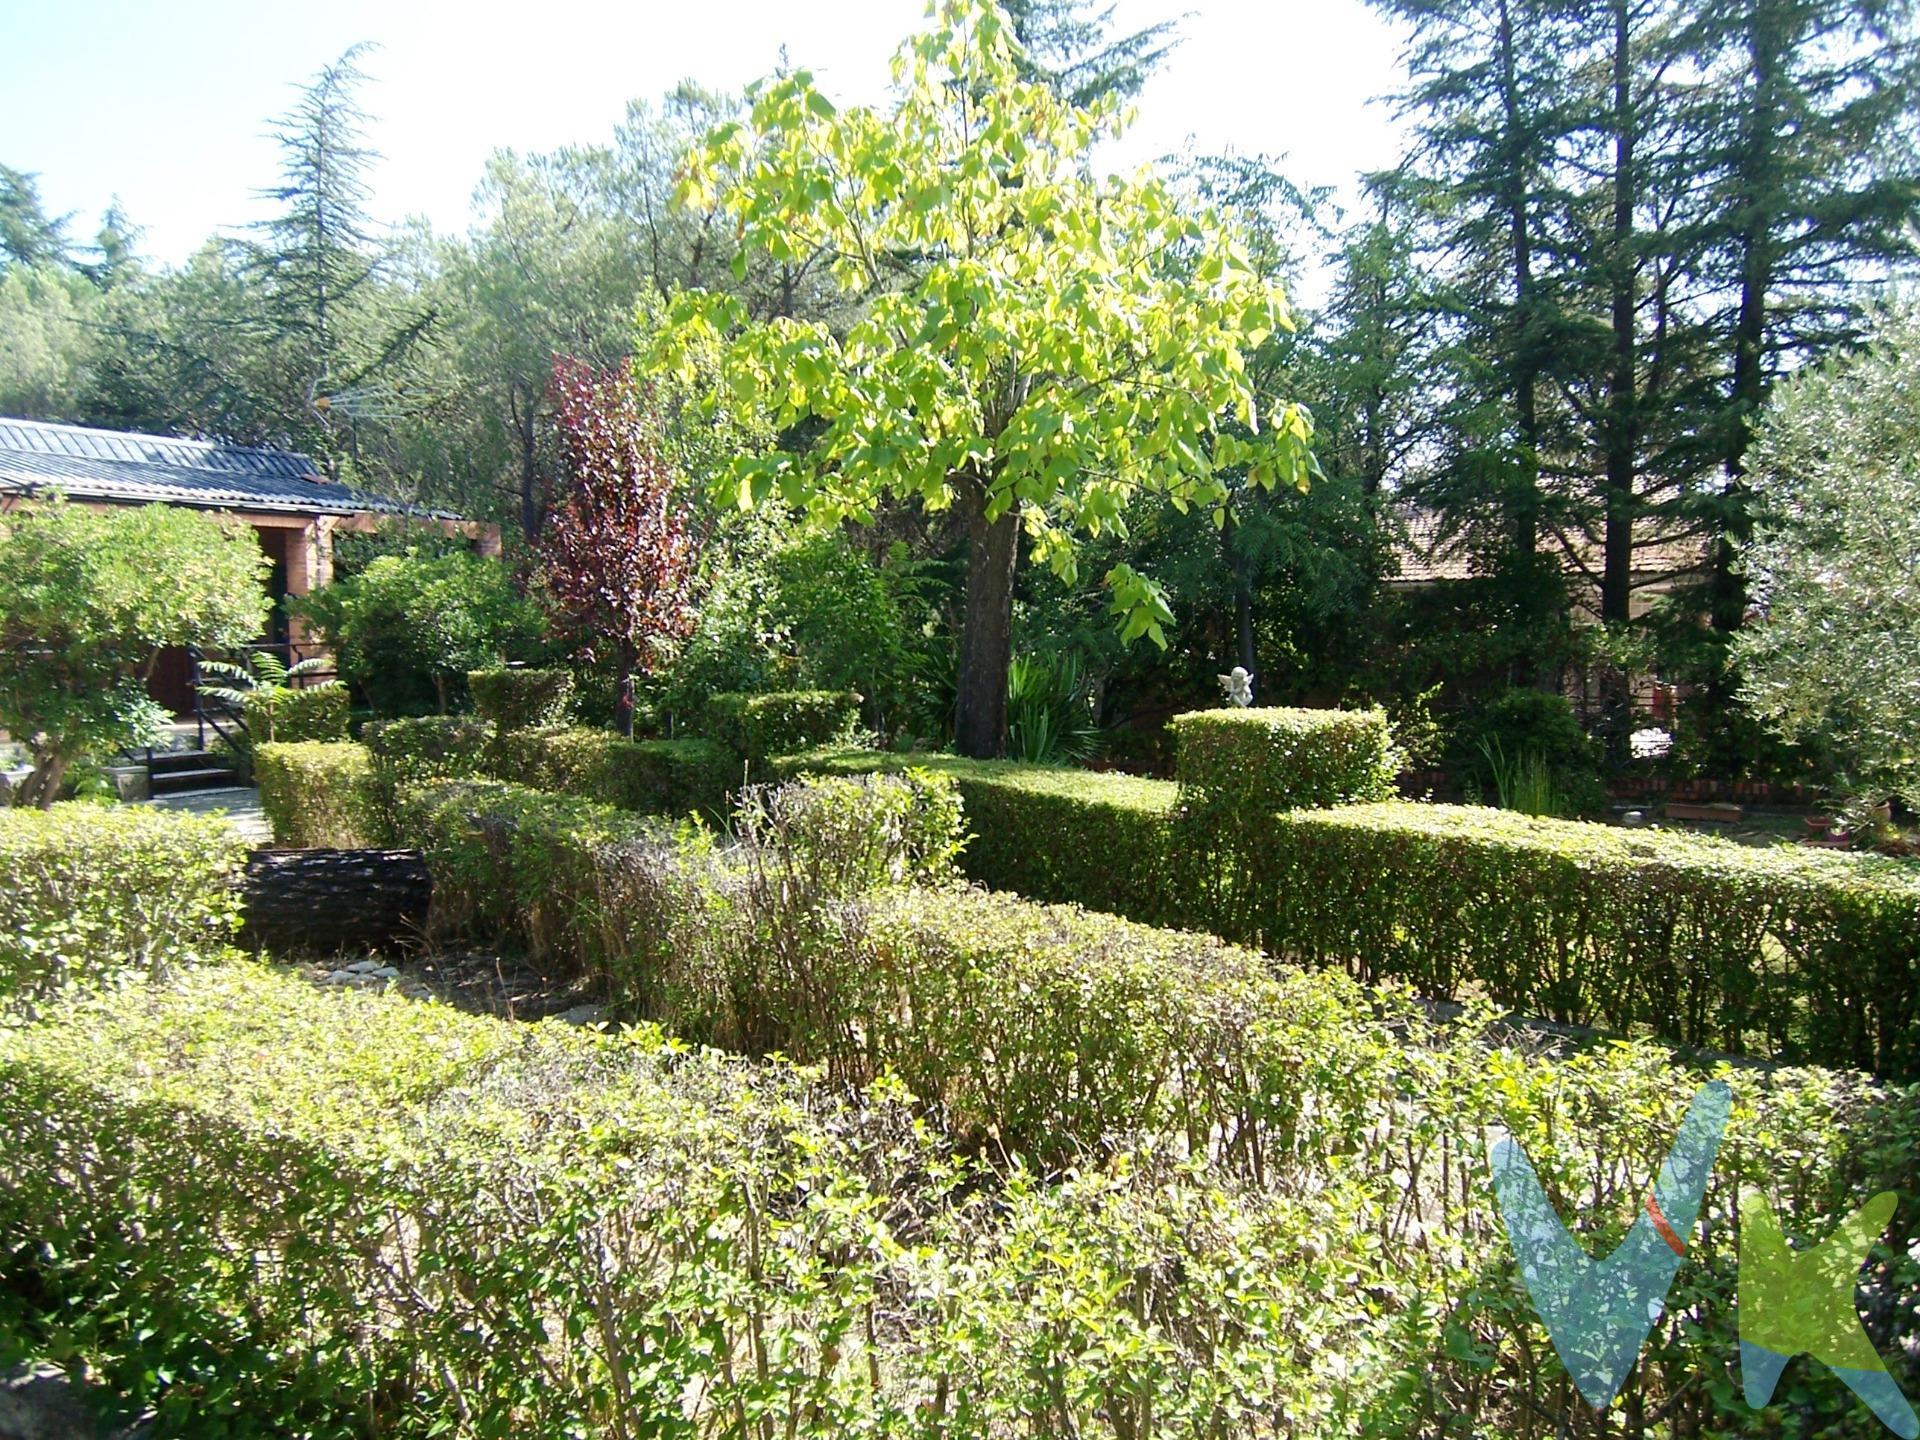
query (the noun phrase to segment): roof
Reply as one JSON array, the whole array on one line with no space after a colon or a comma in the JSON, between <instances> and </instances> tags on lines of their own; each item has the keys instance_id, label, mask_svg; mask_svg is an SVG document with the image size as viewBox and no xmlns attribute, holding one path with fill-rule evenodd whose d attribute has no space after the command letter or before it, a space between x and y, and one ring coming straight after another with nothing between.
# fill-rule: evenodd
<instances>
[{"instance_id":1,"label":"roof","mask_svg":"<svg viewBox=\"0 0 1920 1440\"><path fill-rule=\"evenodd\" d=\"M235 510L347 515L373 513L456 520L457 516L418 508L327 479L311 459L295 452L0 417L0 495L56 490L73 499L134 503L165 503Z\"/></svg>"},{"instance_id":2,"label":"roof","mask_svg":"<svg viewBox=\"0 0 1920 1440\"><path fill-rule=\"evenodd\" d=\"M1439 511L1403 505L1397 515L1404 534L1394 544L1397 573L1388 577L1388 584L1411 585L1475 578L1480 572L1465 536L1457 531L1449 533ZM1707 561L1707 546L1703 538L1636 537L1631 564L1636 584L1647 585L1699 570ZM1599 546L1588 536L1577 534L1569 538L1580 563L1596 574L1602 565ZM1567 546L1550 533L1541 537L1540 550L1558 554L1570 573L1579 569Z\"/></svg>"}]
</instances>

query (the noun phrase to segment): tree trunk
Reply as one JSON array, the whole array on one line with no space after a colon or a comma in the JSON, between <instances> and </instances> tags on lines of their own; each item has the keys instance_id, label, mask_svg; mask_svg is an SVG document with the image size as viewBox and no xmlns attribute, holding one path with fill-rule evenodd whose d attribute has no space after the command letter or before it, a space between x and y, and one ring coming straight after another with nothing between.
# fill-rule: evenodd
<instances>
[{"instance_id":1,"label":"tree trunk","mask_svg":"<svg viewBox=\"0 0 1920 1440\"><path fill-rule=\"evenodd\" d=\"M17 799L18 805L44 810L50 808L57 798L69 763L69 758L65 753L53 752L37 756L35 769L21 784Z\"/></svg>"},{"instance_id":2,"label":"tree trunk","mask_svg":"<svg viewBox=\"0 0 1920 1440\"><path fill-rule=\"evenodd\" d=\"M1630 622L1638 444L1634 218L1636 200L1635 145L1637 122L1631 87L1631 21L1626 0L1614 0L1613 113L1615 160L1610 270L1613 353L1605 428L1606 500L1601 607L1603 621Z\"/></svg>"},{"instance_id":3,"label":"tree trunk","mask_svg":"<svg viewBox=\"0 0 1920 1440\"><path fill-rule=\"evenodd\" d=\"M975 481L961 485L961 505L969 535L964 617L955 716L955 745L960 754L974 758L999 758L1006 753L1008 688L1012 649L1012 615L1019 532L1017 509L1013 508L991 521L986 517L987 495L984 486Z\"/></svg>"},{"instance_id":4,"label":"tree trunk","mask_svg":"<svg viewBox=\"0 0 1920 1440\"><path fill-rule=\"evenodd\" d=\"M615 729L625 739L633 739L635 718L635 680L636 658L632 645L621 643L615 650Z\"/></svg>"}]
</instances>

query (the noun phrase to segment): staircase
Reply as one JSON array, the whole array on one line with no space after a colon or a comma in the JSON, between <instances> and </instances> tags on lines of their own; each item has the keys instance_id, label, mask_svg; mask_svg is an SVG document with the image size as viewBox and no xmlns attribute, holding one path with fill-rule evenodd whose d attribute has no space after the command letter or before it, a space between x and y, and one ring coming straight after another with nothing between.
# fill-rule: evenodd
<instances>
[{"instance_id":1,"label":"staircase","mask_svg":"<svg viewBox=\"0 0 1920 1440\"><path fill-rule=\"evenodd\" d=\"M149 794L158 796L234 787L242 784L241 778L225 756L200 749L152 752L149 764Z\"/></svg>"}]
</instances>

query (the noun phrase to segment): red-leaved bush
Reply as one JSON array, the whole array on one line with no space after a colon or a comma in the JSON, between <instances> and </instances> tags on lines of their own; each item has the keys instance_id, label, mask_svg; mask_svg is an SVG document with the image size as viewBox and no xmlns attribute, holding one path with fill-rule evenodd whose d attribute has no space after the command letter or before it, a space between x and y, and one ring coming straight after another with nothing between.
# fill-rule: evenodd
<instances>
[{"instance_id":1,"label":"red-leaved bush","mask_svg":"<svg viewBox=\"0 0 1920 1440\"><path fill-rule=\"evenodd\" d=\"M539 548L546 591L557 620L575 638L583 658L612 661L617 683L616 719L622 734L632 734L635 675L650 673L674 641L685 638L693 624L692 592L704 536L660 446L658 418L639 382L624 368L601 370L576 359L556 357L551 385L562 471Z\"/></svg>"}]
</instances>

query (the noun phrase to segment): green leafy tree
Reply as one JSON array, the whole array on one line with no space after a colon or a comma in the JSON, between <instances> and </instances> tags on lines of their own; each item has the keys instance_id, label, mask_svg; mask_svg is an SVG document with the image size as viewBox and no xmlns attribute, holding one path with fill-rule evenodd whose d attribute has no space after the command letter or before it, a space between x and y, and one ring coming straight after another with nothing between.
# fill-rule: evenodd
<instances>
[{"instance_id":1,"label":"green leafy tree","mask_svg":"<svg viewBox=\"0 0 1920 1440\"><path fill-rule=\"evenodd\" d=\"M500 562L460 551L433 555L409 551L378 556L357 574L304 596L295 606L337 652L340 676L360 688L374 709L384 714L408 714L430 709L446 714L459 696L467 672L534 656L542 630L539 608L518 593L506 568Z\"/></svg>"},{"instance_id":2,"label":"green leafy tree","mask_svg":"<svg viewBox=\"0 0 1920 1440\"><path fill-rule=\"evenodd\" d=\"M69 766L89 753L149 742L167 717L146 694L145 682L161 648L181 645L232 646L259 634L267 606L262 581L267 564L250 529L197 512L159 505L104 511L90 510L55 500L0 516L0 725L30 748L35 767L20 798L43 808L54 802Z\"/></svg>"},{"instance_id":3,"label":"green leafy tree","mask_svg":"<svg viewBox=\"0 0 1920 1440\"><path fill-rule=\"evenodd\" d=\"M1741 558L1761 613L1736 638L1733 649L1745 704L1788 740L1810 744L1837 757L1846 789L1869 805L1893 795L1920 809L1920 519L1920 306L1910 303L1885 315L1869 348L1786 382L1763 415L1747 467L1761 523Z\"/></svg>"},{"instance_id":4,"label":"green leafy tree","mask_svg":"<svg viewBox=\"0 0 1920 1440\"><path fill-rule=\"evenodd\" d=\"M1311 421L1295 404L1263 403L1248 375L1247 356L1290 319L1280 287L1257 273L1238 230L1149 178L1095 179L1090 152L1118 124L1112 106L1074 107L1022 75L1022 58L1002 10L973 0L942 4L934 27L904 47L896 64L901 94L893 110L837 109L805 70L771 78L750 90L750 117L718 127L690 166L686 193L695 205L717 196L740 229L744 248L780 259L825 253L833 279L861 308L844 330L788 317L754 324L736 298L696 292L676 302L652 363L690 376L702 354L716 354L724 395L767 410L784 438L771 454L741 458L727 482L744 506L779 498L824 523L870 518L888 497L961 513L969 541L955 741L970 756L1004 752L1015 574L1023 534L1036 560L1069 577L1078 569L1077 537L1124 529L1127 504L1145 490L1226 514L1227 473L1242 472L1258 486L1307 483ZM1107 575L1125 636L1164 642L1170 614L1159 586L1122 563Z\"/></svg>"}]
</instances>

